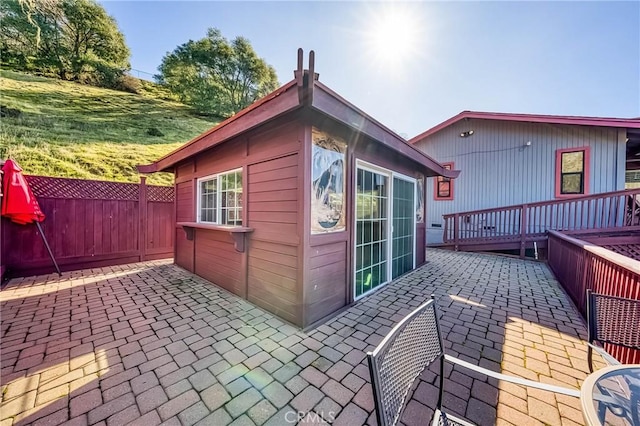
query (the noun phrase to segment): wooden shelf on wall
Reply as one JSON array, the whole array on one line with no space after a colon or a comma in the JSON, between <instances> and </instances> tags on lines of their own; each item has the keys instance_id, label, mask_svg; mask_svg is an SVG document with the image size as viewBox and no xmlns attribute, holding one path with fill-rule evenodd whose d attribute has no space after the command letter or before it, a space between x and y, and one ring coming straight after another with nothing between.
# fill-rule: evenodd
<instances>
[{"instance_id":1,"label":"wooden shelf on wall","mask_svg":"<svg viewBox=\"0 0 640 426\"><path fill-rule=\"evenodd\" d=\"M194 239L195 229L200 229L213 231L226 232L230 234L234 241L234 246L237 252L245 252L245 240L246 242L245 234L253 232L253 228L244 227L240 226L224 225L211 224L195 222L178 222L177 226L183 228L186 234L187 240L191 241Z\"/></svg>"}]
</instances>

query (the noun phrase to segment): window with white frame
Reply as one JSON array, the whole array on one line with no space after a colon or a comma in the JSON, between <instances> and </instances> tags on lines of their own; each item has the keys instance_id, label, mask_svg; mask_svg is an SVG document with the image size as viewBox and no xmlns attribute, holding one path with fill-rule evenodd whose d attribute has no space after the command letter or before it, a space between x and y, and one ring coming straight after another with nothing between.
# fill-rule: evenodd
<instances>
[{"instance_id":1,"label":"window with white frame","mask_svg":"<svg viewBox=\"0 0 640 426\"><path fill-rule=\"evenodd\" d=\"M242 169L239 169L198 179L198 222L213 223L213 224L242 226Z\"/></svg>"}]
</instances>

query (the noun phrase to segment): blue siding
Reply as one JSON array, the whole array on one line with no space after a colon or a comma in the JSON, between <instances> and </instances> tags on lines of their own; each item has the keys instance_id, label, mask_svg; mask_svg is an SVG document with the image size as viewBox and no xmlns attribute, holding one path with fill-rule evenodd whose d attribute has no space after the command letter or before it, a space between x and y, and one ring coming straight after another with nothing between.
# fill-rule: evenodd
<instances>
[{"instance_id":1,"label":"blue siding","mask_svg":"<svg viewBox=\"0 0 640 426\"><path fill-rule=\"evenodd\" d=\"M626 132L611 128L533 123L521 123L491 120L465 119L414 145L439 162L454 162L456 170L461 170L461 174L455 181L455 198L451 201L437 201L433 200L434 178L428 179L426 184L427 196L427 211L426 218L428 243L442 242L442 229L435 226L442 223L443 214L555 199L555 153L557 149L591 146L590 183L590 194L624 189L625 152L624 154ZM459 134L472 129L473 135L462 139ZM532 145L524 147L529 140Z\"/></svg>"}]
</instances>

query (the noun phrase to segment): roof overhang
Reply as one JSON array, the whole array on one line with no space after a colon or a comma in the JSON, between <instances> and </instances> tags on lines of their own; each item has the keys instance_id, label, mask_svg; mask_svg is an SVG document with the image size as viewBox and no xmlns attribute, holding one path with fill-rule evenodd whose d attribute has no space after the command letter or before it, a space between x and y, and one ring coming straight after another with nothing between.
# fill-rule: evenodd
<instances>
[{"instance_id":1,"label":"roof overhang","mask_svg":"<svg viewBox=\"0 0 640 426\"><path fill-rule=\"evenodd\" d=\"M409 143L413 144L426 138L464 119L474 119L539 123L606 127L636 129L640 129L640 118L615 118L593 117L565 116L526 114L501 113L468 111L464 111L450 118L409 140Z\"/></svg>"},{"instance_id":2,"label":"roof overhang","mask_svg":"<svg viewBox=\"0 0 640 426\"><path fill-rule=\"evenodd\" d=\"M403 138L349 102L320 82L316 82L311 107L316 110L344 124L356 132L360 133L380 142L387 147L425 168L425 176L443 176L456 179L461 171L445 169L441 164L410 144Z\"/></svg>"}]
</instances>

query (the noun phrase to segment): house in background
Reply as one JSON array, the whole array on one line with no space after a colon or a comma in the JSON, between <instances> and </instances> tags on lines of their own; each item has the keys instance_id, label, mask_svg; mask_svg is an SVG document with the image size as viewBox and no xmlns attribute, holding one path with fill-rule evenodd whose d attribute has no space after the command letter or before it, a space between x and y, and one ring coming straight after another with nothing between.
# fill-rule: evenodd
<instances>
[{"instance_id":1,"label":"house in background","mask_svg":"<svg viewBox=\"0 0 640 426\"><path fill-rule=\"evenodd\" d=\"M318 81L311 51L309 69L302 70L302 54L299 50L295 79L166 156L149 165L137 167L141 173L168 171L175 173L176 210L175 259L176 264L261 307L301 327L305 327L327 316L425 262L424 180L432 176L456 177L458 172L448 170Z\"/></svg>"},{"instance_id":2,"label":"house in background","mask_svg":"<svg viewBox=\"0 0 640 426\"><path fill-rule=\"evenodd\" d=\"M462 212L621 190L633 187L640 181L640 118L629 119L495 113L465 111L409 140L413 145L448 168L460 170L460 176L454 181L444 177L434 177L427 182L426 189L428 206L426 215L427 243L441 243L443 236L443 215Z\"/></svg>"}]
</instances>

